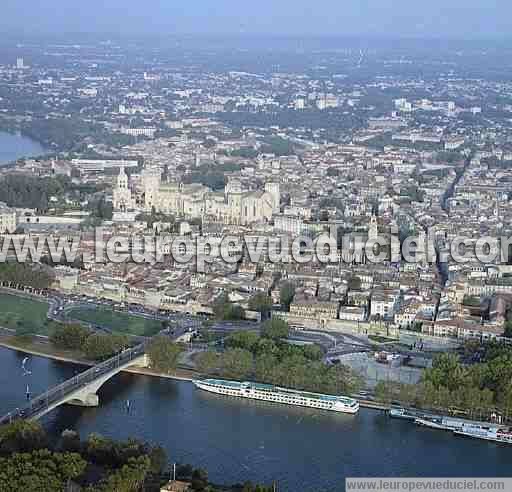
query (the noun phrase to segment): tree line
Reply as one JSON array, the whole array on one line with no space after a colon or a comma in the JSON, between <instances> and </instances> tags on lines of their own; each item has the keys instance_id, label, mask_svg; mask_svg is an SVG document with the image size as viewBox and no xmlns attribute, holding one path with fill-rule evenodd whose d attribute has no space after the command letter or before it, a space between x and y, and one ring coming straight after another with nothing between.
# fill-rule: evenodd
<instances>
[{"instance_id":1,"label":"tree line","mask_svg":"<svg viewBox=\"0 0 512 492\"><path fill-rule=\"evenodd\" d=\"M222 292L215 300L212 307L216 319L220 321L227 321L244 319L245 315L244 309L239 305L230 301L228 292ZM273 302L271 297L267 294L263 292L259 292L250 297L248 304L248 310L255 311L261 313L263 319L269 315L273 307ZM282 308L288 311L295 295L295 287L293 283L289 282L283 282L280 288L280 301Z\"/></svg>"},{"instance_id":2,"label":"tree line","mask_svg":"<svg viewBox=\"0 0 512 492\"><path fill-rule=\"evenodd\" d=\"M45 117L36 117L22 124L20 130L22 134L32 139L41 143L44 147L58 151L68 152L73 151L78 152L87 150L87 144L91 141L111 146L124 146L133 144L137 140L133 137L119 133L113 133L107 130L103 125L76 117L66 118L51 118Z\"/></svg>"},{"instance_id":3,"label":"tree line","mask_svg":"<svg viewBox=\"0 0 512 492\"><path fill-rule=\"evenodd\" d=\"M282 128L286 128L290 127L299 128L303 127L314 130L325 129L337 134L341 130L351 130L360 129L364 127L363 119L352 114L344 114L347 112L342 108L322 111L314 109L306 109L302 111L297 111L290 109L281 109L270 112L258 111L260 112L241 111L216 113L215 117L236 129L237 128L251 127L268 128L272 126L278 126Z\"/></svg>"},{"instance_id":4,"label":"tree line","mask_svg":"<svg viewBox=\"0 0 512 492\"><path fill-rule=\"evenodd\" d=\"M43 212L47 211L49 207L49 198L52 196L63 196L70 188L70 178L63 176L41 178L34 176L28 176L14 173L5 175L0 181L0 201L4 202L9 206L14 207L36 209Z\"/></svg>"},{"instance_id":5,"label":"tree line","mask_svg":"<svg viewBox=\"0 0 512 492\"><path fill-rule=\"evenodd\" d=\"M5 286L16 287L20 286L29 287L36 289L45 289L49 288L54 279L54 275L51 270L40 265L29 263L20 263L12 261L14 262L10 262L0 263L0 282Z\"/></svg>"},{"instance_id":6,"label":"tree line","mask_svg":"<svg viewBox=\"0 0 512 492\"><path fill-rule=\"evenodd\" d=\"M357 391L361 384L360 378L349 368L340 364L328 366L322 362L323 352L319 347L314 345L299 346L291 345L285 341L289 328L286 322L278 319L273 319L265 323L261 335L247 331L234 333L224 341L226 350L221 353L211 350L200 354L196 359L197 369L204 374L215 375L231 379L241 379L250 378L255 381L302 390L336 394L350 394Z\"/></svg>"},{"instance_id":7,"label":"tree line","mask_svg":"<svg viewBox=\"0 0 512 492\"><path fill-rule=\"evenodd\" d=\"M116 441L97 434L92 434L83 441L77 432L65 429L57 439L49 437L40 423L19 420L0 428L0 492L21 491L30 492L76 490L87 492L158 492L170 479L168 455L163 448L133 439L122 441ZM184 464L177 464L176 469L176 479L188 481L193 492L270 492L270 488L249 483L219 488L209 483L207 471Z\"/></svg>"},{"instance_id":8,"label":"tree line","mask_svg":"<svg viewBox=\"0 0 512 492\"><path fill-rule=\"evenodd\" d=\"M65 196L69 196L78 203L84 200L91 195L102 190L104 186L88 185L75 185L68 176L60 175L53 177L46 177L28 176L24 174L14 173L4 175L0 180L0 202L4 202L11 207L35 209L42 213L46 213L50 207L50 197L56 197L60 199ZM92 207L93 212L96 210Z\"/></svg>"},{"instance_id":9,"label":"tree line","mask_svg":"<svg viewBox=\"0 0 512 492\"><path fill-rule=\"evenodd\" d=\"M70 323L68 324L56 324L50 334L50 342L56 347L60 349L80 351L87 359L95 361L105 360L133 344L127 335L115 334L97 333L77 323Z\"/></svg>"},{"instance_id":10,"label":"tree line","mask_svg":"<svg viewBox=\"0 0 512 492\"><path fill-rule=\"evenodd\" d=\"M56 324L49 335L50 342L59 349L79 351L89 360L98 361L105 360L134 344L127 335L115 334L97 333L78 323ZM173 343L169 337L161 335L153 338L148 345L146 351L153 369L168 374L176 369L179 357L184 348L180 345Z\"/></svg>"},{"instance_id":11,"label":"tree line","mask_svg":"<svg viewBox=\"0 0 512 492\"><path fill-rule=\"evenodd\" d=\"M225 173L239 171L242 169L242 165L231 163L230 163L216 165L204 164L195 169L190 173L184 175L182 179L184 184L199 183L215 191L224 189L227 183L227 179Z\"/></svg>"},{"instance_id":12,"label":"tree line","mask_svg":"<svg viewBox=\"0 0 512 492\"><path fill-rule=\"evenodd\" d=\"M512 349L507 345L495 343L489 343L482 349L475 347L470 350L478 351L481 362L470 365L462 363L457 354L440 354L433 361L432 367L426 370L419 384L412 385L389 382L379 382L375 391L377 400L388 403L394 401L427 409L445 411L456 414L466 414L471 418L482 418L495 411L501 412L506 418L512 417Z\"/></svg>"}]
</instances>

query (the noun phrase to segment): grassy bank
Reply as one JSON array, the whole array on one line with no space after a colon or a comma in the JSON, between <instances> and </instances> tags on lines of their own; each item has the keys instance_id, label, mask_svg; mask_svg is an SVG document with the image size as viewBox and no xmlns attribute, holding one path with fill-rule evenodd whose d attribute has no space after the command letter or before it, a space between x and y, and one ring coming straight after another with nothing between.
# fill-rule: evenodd
<instances>
[{"instance_id":1,"label":"grassy bank","mask_svg":"<svg viewBox=\"0 0 512 492\"><path fill-rule=\"evenodd\" d=\"M33 328L34 333L47 336L50 324L47 319L48 303L37 301L30 299L7 294L0 294L0 326L12 329L16 329L21 325Z\"/></svg>"},{"instance_id":2,"label":"grassy bank","mask_svg":"<svg viewBox=\"0 0 512 492\"><path fill-rule=\"evenodd\" d=\"M102 326L108 328L117 333L138 336L152 336L158 333L162 328L162 324L159 320L146 319L142 317L119 312L103 308L100 309L76 308L68 311L66 314L67 319L72 320L78 320L84 322Z\"/></svg>"}]
</instances>

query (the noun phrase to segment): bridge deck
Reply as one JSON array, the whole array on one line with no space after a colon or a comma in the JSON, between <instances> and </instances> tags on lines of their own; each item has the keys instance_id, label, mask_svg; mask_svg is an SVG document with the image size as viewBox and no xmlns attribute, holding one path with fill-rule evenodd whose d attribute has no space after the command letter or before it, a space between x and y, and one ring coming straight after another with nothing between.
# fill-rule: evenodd
<instances>
[{"instance_id":1,"label":"bridge deck","mask_svg":"<svg viewBox=\"0 0 512 492\"><path fill-rule=\"evenodd\" d=\"M28 401L26 405L11 412L0 418L0 425L6 424L19 419L35 419L39 418L72 394L86 387L95 381L118 368L127 364L131 361L144 355L146 348L146 342L129 349L128 349L105 361L71 378Z\"/></svg>"}]
</instances>

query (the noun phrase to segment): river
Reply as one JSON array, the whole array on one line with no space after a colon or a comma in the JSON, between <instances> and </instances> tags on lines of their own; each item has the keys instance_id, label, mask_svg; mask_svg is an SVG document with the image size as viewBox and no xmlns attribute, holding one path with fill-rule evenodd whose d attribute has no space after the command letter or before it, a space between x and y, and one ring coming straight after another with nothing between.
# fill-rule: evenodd
<instances>
[{"instance_id":1,"label":"river","mask_svg":"<svg viewBox=\"0 0 512 492\"><path fill-rule=\"evenodd\" d=\"M44 418L42 423L53 436L68 428L77 429L84 438L93 431L116 439L132 437L164 445L170 459L206 468L212 481L219 483L235 483L247 480L269 483L276 480L280 491L327 492L343 490L344 477L385 476L451 476L455 477L510 476L512 448L486 442L455 437L448 433L416 427L408 422L390 419L380 412L364 409L354 416L216 396L198 390L190 383L123 373L108 381L100 391L100 406L96 408L62 406ZM32 356L26 366L33 374L24 377L21 365L24 354L0 347L0 413L4 414L23 404L28 383L33 394L44 391L48 385L57 383L74 375L82 367ZM125 411L127 398L132 403L130 412Z\"/></svg>"},{"instance_id":2,"label":"river","mask_svg":"<svg viewBox=\"0 0 512 492\"><path fill-rule=\"evenodd\" d=\"M23 157L27 157L36 156L44 154L45 150L40 144L26 137L19 135L4 132L0 132L0 166L8 163Z\"/></svg>"}]
</instances>

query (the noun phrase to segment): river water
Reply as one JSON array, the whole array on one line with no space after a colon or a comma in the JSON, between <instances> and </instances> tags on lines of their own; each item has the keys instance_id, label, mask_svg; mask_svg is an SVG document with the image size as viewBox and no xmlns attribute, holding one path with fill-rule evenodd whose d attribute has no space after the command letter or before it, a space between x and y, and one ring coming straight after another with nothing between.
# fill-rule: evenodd
<instances>
[{"instance_id":1,"label":"river water","mask_svg":"<svg viewBox=\"0 0 512 492\"><path fill-rule=\"evenodd\" d=\"M96 408L62 406L44 418L43 423L49 432L56 435L66 428L77 429L84 438L93 431L116 439L132 437L160 444L165 447L171 460L207 468L212 481L219 483L234 483L248 480L267 483L277 481L279 491L322 492L343 490L344 477L439 476L466 477L511 475L512 448L486 442L455 437L448 433L416 427L408 422L391 419L376 411L361 409L358 415L352 416L212 395L196 389L191 383L129 374L120 374L106 383L100 391L100 406ZM27 383L34 394L44 391L47 387L73 376L82 367L31 356L26 366L33 374L24 377L21 365L24 354L0 347L0 413L4 414L24 403ZM130 413L125 409L128 398L131 404Z\"/></svg>"},{"instance_id":2,"label":"river water","mask_svg":"<svg viewBox=\"0 0 512 492\"><path fill-rule=\"evenodd\" d=\"M20 158L25 157L36 156L44 154L45 150L40 144L28 138L22 136L4 132L0 132L0 166Z\"/></svg>"}]
</instances>

